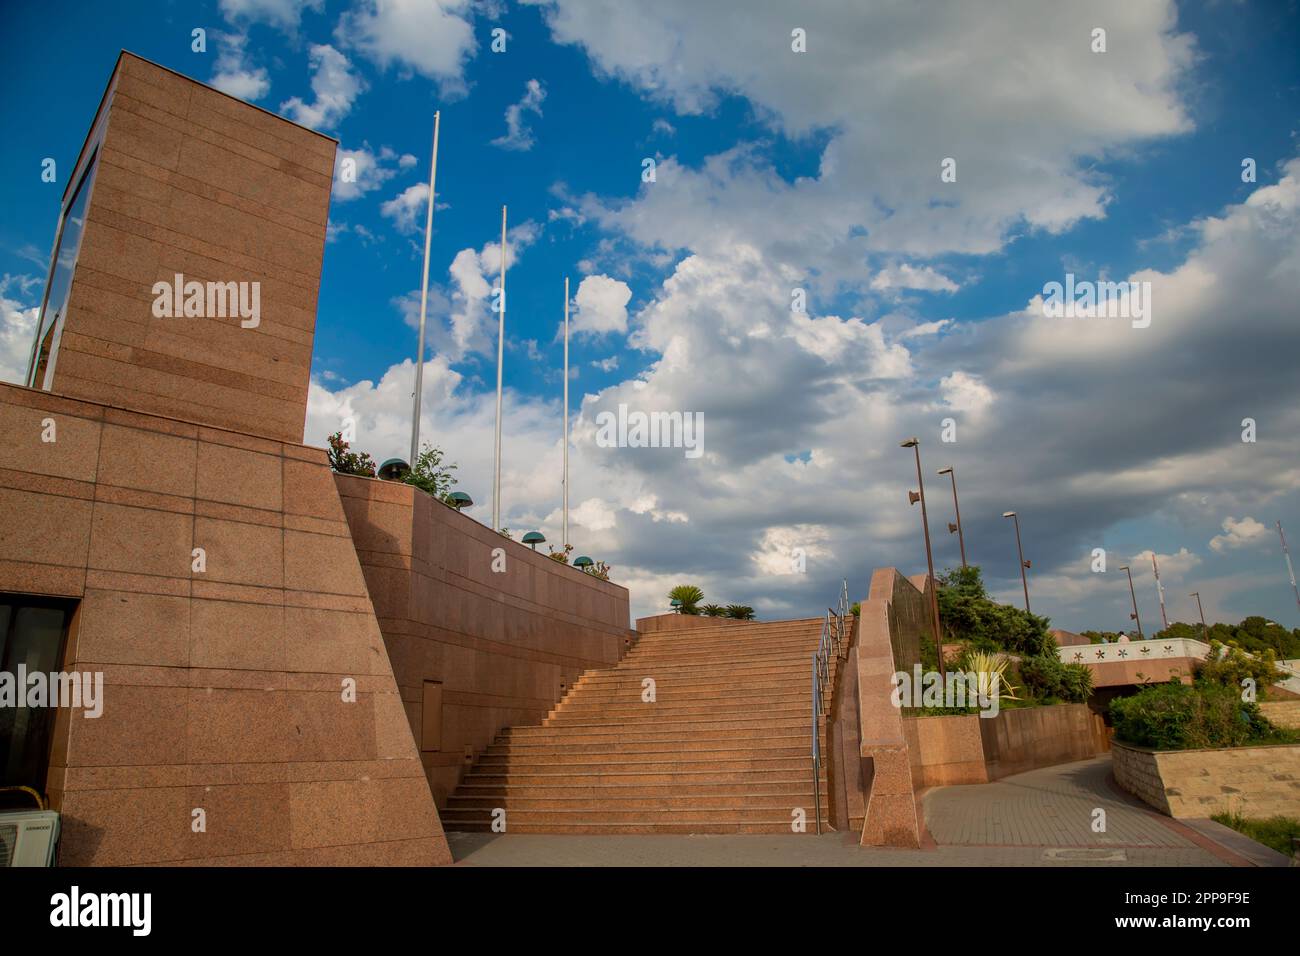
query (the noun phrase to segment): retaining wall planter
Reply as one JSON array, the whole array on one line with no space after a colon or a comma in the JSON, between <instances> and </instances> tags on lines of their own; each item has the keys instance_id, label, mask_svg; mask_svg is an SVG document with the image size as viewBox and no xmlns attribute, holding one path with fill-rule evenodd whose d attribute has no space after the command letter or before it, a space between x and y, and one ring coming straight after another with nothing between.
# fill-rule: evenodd
<instances>
[{"instance_id":1,"label":"retaining wall planter","mask_svg":"<svg viewBox=\"0 0 1300 956\"><path fill-rule=\"evenodd\" d=\"M1175 818L1203 818L1219 812L1237 812L1249 817L1300 814L1300 744L1177 751L1157 751L1113 740L1112 744L1113 770L1117 784L1155 808Z\"/></svg>"}]
</instances>

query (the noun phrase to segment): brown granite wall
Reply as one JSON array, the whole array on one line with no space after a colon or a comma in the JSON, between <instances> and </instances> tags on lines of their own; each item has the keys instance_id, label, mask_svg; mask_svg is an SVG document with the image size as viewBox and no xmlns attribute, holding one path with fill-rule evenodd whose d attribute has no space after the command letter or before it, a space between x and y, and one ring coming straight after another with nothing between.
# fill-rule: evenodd
<instances>
[{"instance_id":1,"label":"brown granite wall","mask_svg":"<svg viewBox=\"0 0 1300 956\"><path fill-rule=\"evenodd\" d=\"M752 624L758 622L742 621L728 618L712 617L700 615L685 615L673 613L637 618L635 630L641 634L652 633L671 630L677 631L719 626Z\"/></svg>"},{"instance_id":2,"label":"brown granite wall","mask_svg":"<svg viewBox=\"0 0 1300 956\"><path fill-rule=\"evenodd\" d=\"M336 142L132 55L122 53L102 109L108 117L51 390L59 393L290 442L302 440L319 284ZM260 326L242 329L239 318L154 318L154 282L172 282L178 272L187 280L260 283Z\"/></svg>"},{"instance_id":3,"label":"brown granite wall","mask_svg":"<svg viewBox=\"0 0 1300 956\"><path fill-rule=\"evenodd\" d=\"M912 757L913 771L918 786L940 786L982 783L1045 766L1088 759L1110 749L1104 722L1084 704L1063 704L1051 706L1002 710L994 717L963 715L904 718L903 723Z\"/></svg>"},{"instance_id":4,"label":"brown granite wall","mask_svg":"<svg viewBox=\"0 0 1300 956\"><path fill-rule=\"evenodd\" d=\"M171 864L435 864L450 859L324 451L0 384L0 590L80 598L64 668L104 675L103 716L59 710L47 784L53 806L64 814L60 862L66 865ZM194 832L194 810L205 813L206 832ZM203 549L204 567L195 570L195 548ZM355 682L355 699L345 698L345 683Z\"/></svg>"},{"instance_id":5,"label":"brown granite wall","mask_svg":"<svg viewBox=\"0 0 1300 956\"><path fill-rule=\"evenodd\" d=\"M485 748L503 727L539 723L584 670L616 664L636 634L629 629L628 592L506 538L407 484L340 475L336 480L408 716L436 800L441 807L458 782L469 757ZM441 682L440 741L423 740L425 681ZM501 549L505 571L493 571L494 549Z\"/></svg>"}]
</instances>

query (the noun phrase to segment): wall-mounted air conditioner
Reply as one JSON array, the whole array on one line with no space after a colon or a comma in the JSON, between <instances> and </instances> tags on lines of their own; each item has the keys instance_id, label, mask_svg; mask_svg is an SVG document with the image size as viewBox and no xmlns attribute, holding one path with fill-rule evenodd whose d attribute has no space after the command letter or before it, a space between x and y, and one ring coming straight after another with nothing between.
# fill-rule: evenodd
<instances>
[{"instance_id":1,"label":"wall-mounted air conditioner","mask_svg":"<svg viewBox=\"0 0 1300 956\"><path fill-rule=\"evenodd\" d=\"M19 810L15 811L0 811L0 867L48 867L54 865L55 850L60 828L59 812L49 810Z\"/></svg>"}]
</instances>

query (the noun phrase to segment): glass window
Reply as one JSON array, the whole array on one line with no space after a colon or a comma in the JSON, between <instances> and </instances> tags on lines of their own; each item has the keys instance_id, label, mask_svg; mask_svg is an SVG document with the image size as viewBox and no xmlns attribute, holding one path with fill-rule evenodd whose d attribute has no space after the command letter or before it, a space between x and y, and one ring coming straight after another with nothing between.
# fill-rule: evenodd
<instances>
[{"instance_id":1,"label":"glass window","mask_svg":"<svg viewBox=\"0 0 1300 956\"><path fill-rule=\"evenodd\" d=\"M76 602L18 595L0 595L0 671L16 682L20 665L26 674L39 673L49 674L61 670L68 625ZM28 785L44 795L56 708L51 707L3 706L0 710L0 786ZM17 703L26 703L25 687L20 685L15 688L19 696Z\"/></svg>"},{"instance_id":2,"label":"glass window","mask_svg":"<svg viewBox=\"0 0 1300 956\"><path fill-rule=\"evenodd\" d=\"M48 390L51 386L55 362L67 307L67 302L80 244L92 182L98 159L96 152L92 157L71 200L61 224L52 270L42 310L37 340L39 344L33 358L33 368L28 382L30 386Z\"/></svg>"}]
</instances>

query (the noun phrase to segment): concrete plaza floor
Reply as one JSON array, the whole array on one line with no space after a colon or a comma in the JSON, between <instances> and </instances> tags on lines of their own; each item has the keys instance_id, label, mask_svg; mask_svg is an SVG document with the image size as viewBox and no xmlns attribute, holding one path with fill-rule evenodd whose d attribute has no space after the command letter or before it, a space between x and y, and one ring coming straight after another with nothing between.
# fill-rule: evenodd
<instances>
[{"instance_id":1,"label":"concrete plaza floor","mask_svg":"<svg viewBox=\"0 0 1300 956\"><path fill-rule=\"evenodd\" d=\"M1152 811L1112 785L1108 756L1037 770L982 785L934 788L921 796L927 834L922 849L860 848L852 834L794 835L564 835L447 833L457 866L848 866L885 867L972 866L1096 866L1107 867L1287 865L1285 858L1211 821L1175 821ZM1105 813L1105 832L1092 830L1099 809Z\"/></svg>"}]
</instances>

